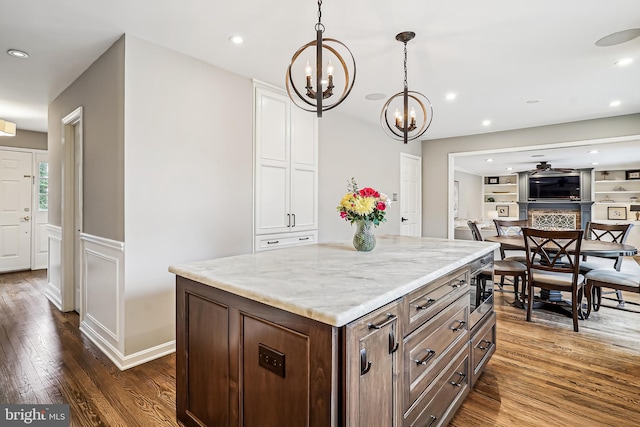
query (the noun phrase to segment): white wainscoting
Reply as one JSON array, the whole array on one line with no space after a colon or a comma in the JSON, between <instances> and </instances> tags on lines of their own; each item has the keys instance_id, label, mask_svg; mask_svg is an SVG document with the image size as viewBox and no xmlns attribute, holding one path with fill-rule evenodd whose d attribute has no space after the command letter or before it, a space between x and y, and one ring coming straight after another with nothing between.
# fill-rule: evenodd
<instances>
[{"instance_id":1,"label":"white wainscoting","mask_svg":"<svg viewBox=\"0 0 640 427\"><path fill-rule=\"evenodd\" d=\"M174 352L176 344L174 340L131 354L126 354L125 347L126 336L125 321L125 307L126 303L124 273L124 243L83 233L81 237L83 249L81 297L80 329L121 371Z\"/></svg>"},{"instance_id":2,"label":"white wainscoting","mask_svg":"<svg viewBox=\"0 0 640 427\"><path fill-rule=\"evenodd\" d=\"M62 310L62 270L61 266L62 258L62 227L49 224L46 226L47 244L48 255L47 276L47 283L45 292L45 296L60 310Z\"/></svg>"},{"instance_id":3,"label":"white wainscoting","mask_svg":"<svg viewBox=\"0 0 640 427\"><path fill-rule=\"evenodd\" d=\"M82 266L80 329L93 342L122 370L124 359L124 243L83 233L81 237L83 249Z\"/></svg>"}]
</instances>

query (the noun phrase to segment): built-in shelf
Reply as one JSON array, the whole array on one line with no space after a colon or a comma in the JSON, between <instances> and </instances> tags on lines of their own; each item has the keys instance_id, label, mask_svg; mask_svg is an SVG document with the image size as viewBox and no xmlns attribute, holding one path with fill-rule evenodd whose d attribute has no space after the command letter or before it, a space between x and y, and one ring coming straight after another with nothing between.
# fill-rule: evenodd
<instances>
[{"instance_id":1,"label":"built-in shelf","mask_svg":"<svg viewBox=\"0 0 640 427\"><path fill-rule=\"evenodd\" d=\"M607 179L603 179L601 170L594 173L597 179L594 182L594 193L593 220L607 222L635 222L635 213L630 211L631 205L636 205L640 204L640 179L625 179L627 175L625 170L615 170L613 171L608 171Z\"/></svg>"}]
</instances>

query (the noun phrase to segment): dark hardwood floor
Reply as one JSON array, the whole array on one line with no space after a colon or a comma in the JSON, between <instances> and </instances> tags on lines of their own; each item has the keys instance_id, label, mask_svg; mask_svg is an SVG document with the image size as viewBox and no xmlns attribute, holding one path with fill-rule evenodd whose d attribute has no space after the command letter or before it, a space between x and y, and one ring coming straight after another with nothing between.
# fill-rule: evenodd
<instances>
[{"instance_id":1,"label":"dark hardwood floor","mask_svg":"<svg viewBox=\"0 0 640 427\"><path fill-rule=\"evenodd\" d=\"M458 427L493 426L640 426L640 314L604 308L580 324L580 333L573 332L570 318L538 310L534 311L531 324L525 321L525 312L510 305L513 295L506 292L496 294L497 327L498 343L497 350L486 370L450 425ZM118 426L127 427L176 426L175 409L175 356L171 355L122 372L85 337L78 331L78 316L74 313L61 313L50 304L43 295L46 278L46 271L0 274L0 403L69 403L73 426ZM627 300L640 302L638 294L624 294Z\"/></svg>"}]
</instances>

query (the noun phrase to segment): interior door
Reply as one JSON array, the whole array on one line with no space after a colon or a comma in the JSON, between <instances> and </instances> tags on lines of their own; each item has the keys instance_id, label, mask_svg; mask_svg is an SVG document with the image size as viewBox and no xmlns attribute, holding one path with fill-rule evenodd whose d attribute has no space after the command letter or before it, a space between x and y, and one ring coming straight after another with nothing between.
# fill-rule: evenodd
<instances>
[{"instance_id":1,"label":"interior door","mask_svg":"<svg viewBox=\"0 0 640 427\"><path fill-rule=\"evenodd\" d=\"M421 236L421 159L422 158L401 152L401 193L400 197L401 207L401 219L400 234L407 236Z\"/></svg>"},{"instance_id":2,"label":"interior door","mask_svg":"<svg viewBox=\"0 0 640 427\"><path fill-rule=\"evenodd\" d=\"M23 270L31 268L30 256L31 252L31 230L32 172L32 153L3 150L0 150L0 272Z\"/></svg>"}]
</instances>

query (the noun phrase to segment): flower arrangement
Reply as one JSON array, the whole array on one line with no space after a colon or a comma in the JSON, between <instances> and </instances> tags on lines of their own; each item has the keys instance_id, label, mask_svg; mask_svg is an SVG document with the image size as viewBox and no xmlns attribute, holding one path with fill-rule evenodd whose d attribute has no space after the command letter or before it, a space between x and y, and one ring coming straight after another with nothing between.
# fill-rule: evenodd
<instances>
[{"instance_id":1,"label":"flower arrangement","mask_svg":"<svg viewBox=\"0 0 640 427\"><path fill-rule=\"evenodd\" d=\"M386 221L385 216L387 207L392 203L388 196L373 189L368 187L359 189L354 177L347 185L348 191L344 196L337 207L340 217L353 224L356 220L366 220L371 221L376 227L382 222Z\"/></svg>"}]
</instances>

